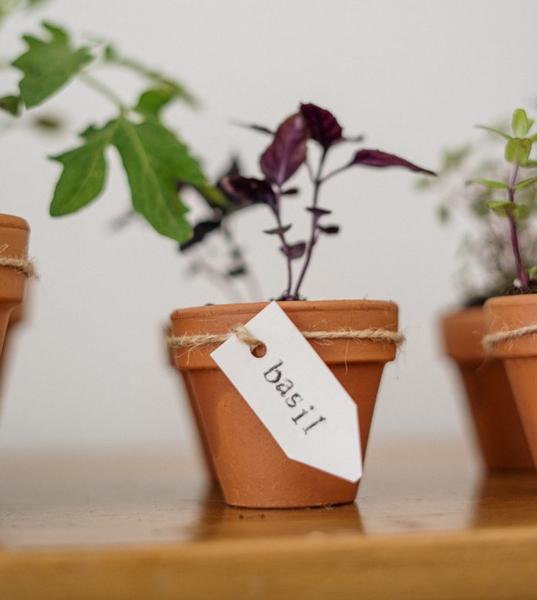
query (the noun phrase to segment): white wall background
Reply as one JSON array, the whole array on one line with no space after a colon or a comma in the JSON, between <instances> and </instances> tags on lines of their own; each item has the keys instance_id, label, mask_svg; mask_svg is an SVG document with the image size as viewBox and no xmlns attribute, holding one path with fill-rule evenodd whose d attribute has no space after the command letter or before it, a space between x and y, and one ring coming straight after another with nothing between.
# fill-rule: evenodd
<instances>
[{"instance_id":1,"label":"white wall background","mask_svg":"<svg viewBox=\"0 0 537 600\"><path fill-rule=\"evenodd\" d=\"M11 21L2 35L2 55L16 54L20 48L17 35L43 15L84 33L96 33L114 40L123 51L183 78L204 101L204 111L194 114L178 106L168 116L215 174L233 149L239 150L252 170L265 139L228 125L233 117L272 125L295 109L299 101L312 101L332 109L350 132L367 132L368 144L398 153L421 164L436 168L439 148L474 136L473 124L493 119L534 98L537 5L534 0L429 2L425 0L274 0L270 2L189 0L93 0L55 0L36 16ZM96 111L104 120L110 109L106 102L82 86L74 84L49 103L48 110L62 111L71 130L60 138L36 137L22 124L0 137L1 211L25 216L32 224L31 250L42 277L33 286L31 320L17 332L1 405L0 447L115 444L192 441L175 374L167 367L160 328L173 308L227 300L209 283L184 277L185 263L170 243L139 222L114 236L109 223L127 208L127 188L114 156L106 195L82 214L60 220L49 219L47 209L58 167L44 157L75 144L74 135ZM410 173L357 170L331 182L324 200L344 228L339 238L325 241L304 289L310 298L376 298L397 300L408 341L396 364L386 369L374 427L374 442L396 435L456 436L463 444L468 440L462 405L446 362L440 356L436 321L438 312L457 299L451 279L458 229L442 230L434 218L435 198L416 194ZM270 222L270 215L261 209L237 218L236 230L263 275L265 296L278 294L283 282L283 262L272 247L273 240L257 233ZM106 72L101 75L130 99L138 88L137 78ZM289 200L289 218L303 218L301 201Z\"/></svg>"}]
</instances>

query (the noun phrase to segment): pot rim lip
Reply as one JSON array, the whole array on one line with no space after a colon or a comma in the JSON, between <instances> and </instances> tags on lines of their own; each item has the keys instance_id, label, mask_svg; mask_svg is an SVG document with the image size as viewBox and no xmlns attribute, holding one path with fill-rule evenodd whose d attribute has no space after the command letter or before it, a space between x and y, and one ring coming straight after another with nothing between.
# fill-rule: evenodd
<instances>
[{"instance_id":1,"label":"pot rim lip","mask_svg":"<svg viewBox=\"0 0 537 600\"><path fill-rule=\"evenodd\" d=\"M0 228L8 228L29 231L30 229L29 223L23 218L15 215L0 213Z\"/></svg>"},{"instance_id":2,"label":"pot rim lip","mask_svg":"<svg viewBox=\"0 0 537 600\"><path fill-rule=\"evenodd\" d=\"M353 310L364 310L379 309L397 312L398 306L395 302L386 300L352 299L336 299L334 300L307 300L277 301L279 305L285 308L286 312L291 313L316 308L320 308L324 311L340 311L345 308L345 305L352 305ZM270 303L270 301L262 301L261 302L233 303L208 305L175 309L171 314L171 319L174 320L179 318L203 316L209 311L213 316L224 315L230 315L248 312L257 313Z\"/></svg>"},{"instance_id":3,"label":"pot rim lip","mask_svg":"<svg viewBox=\"0 0 537 600\"><path fill-rule=\"evenodd\" d=\"M484 309L484 304L479 306L459 307L454 307L450 309L444 310L440 315L440 320L443 321L454 319L466 316L475 315L482 313Z\"/></svg>"},{"instance_id":4,"label":"pot rim lip","mask_svg":"<svg viewBox=\"0 0 537 600\"><path fill-rule=\"evenodd\" d=\"M537 303L537 293L531 293L527 294L517 294L492 297L486 302L485 306L489 307L492 306L502 307L509 306L520 306Z\"/></svg>"}]
</instances>

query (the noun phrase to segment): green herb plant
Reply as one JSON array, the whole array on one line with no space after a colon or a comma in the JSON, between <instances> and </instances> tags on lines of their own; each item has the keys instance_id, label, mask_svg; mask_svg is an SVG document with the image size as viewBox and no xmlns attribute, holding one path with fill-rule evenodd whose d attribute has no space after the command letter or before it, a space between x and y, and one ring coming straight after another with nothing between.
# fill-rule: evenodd
<instances>
[{"instance_id":1,"label":"green herb plant","mask_svg":"<svg viewBox=\"0 0 537 600\"><path fill-rule=\"evenodd\" d=\"M50 22L43 22L40 35L23 35L27 49L10 64L22 74L18 91L0 97L0 108L14 117L41 105L73 81L78 81L109 101L114 115L104 124L92 123L80 133L80 142L76 147L51 158L62 165L62 171L56 184L50 206L50 215L58 217L77 212L99 197L104 191L108 167L107 152L112 147L119 153L128 182L133 210L143 216L158 233L182 243L191 238L193 230L187 218L188 208L178 191L177 182L181 181L199 190L216 204L225 204L225 197L217 188L209 184L199 161L192 154L187 146L165 122L162 112L173 102L181 102L193 108L197 103L195 97L179 82L130 58L123 56L113 45L99 40L82 45L75 44L66 29ZM127 69L141 76L144 86L136 102L129 106L117 91L95 76L95 70L110 66Z\"/></svg>"},{"instance_id":2,"label":"green herb plant","mask_svg":"<svg viewBox=\"0 0 537 600\"><path fill-rule=\"evenodd\" d=\"M532 211L532 207L520 200L519 194L522 190L535 188L537 181L537 175L524 175L525 170L537 167L537 161L531 158L533 145L537 140L537 134L531 134L531 130L534 124L534 119L529 119L524 109L519 108L514 111L512 118L511 131L507 132L501 129L482 126L480 127L505 140L504 157L509 166L509 173L503 180L478 178L471 182L482 186L489 192L490 196L487 200L487 205L493 212L507 220L509 228L509 238L515 265L517 278L513 283L513 290L522 293L528 293L532 290L531 280L537 273L537 269L535 265L528 266L521 249L519 224L529 217Z\"/></svg>"},{"instance_id":3,"label":"green herb plant","mask_svg":"<svg viewBox=\"0 0 537 600\"><path fill-rule=\"evenodd\" d=\"M464 234L458 249L458 265L456 281L461 289L465 306L481 305L490 297L501 295L512 289L517 289L513 282L518 279L516 264L509 237L505 235L505 223L489 205L489 201L495 202L502 188L492 188L482 183L486 181L508 181L512 164L499 158L493 138L488 134L490 128L485 128L487 133L477 140L444 150L441 156L438 178L423 178L417 181L417 190L433 192L438 196L437 217L442 225L461 225L461 216L471 221L471 229ZM520 210L525 214L516 221L520 252L530 266L537 264L537 234L534 220L529 217L537 210L537 190L533 184L516 189L516 201L525 208ZM524 168L527 180L537 176L537 168L530 162ZM510 125L503 122L491 130L495 131L507 129ZM491 191L495 189L496 193L493 199Z\"/></svg>"}]
</instances>

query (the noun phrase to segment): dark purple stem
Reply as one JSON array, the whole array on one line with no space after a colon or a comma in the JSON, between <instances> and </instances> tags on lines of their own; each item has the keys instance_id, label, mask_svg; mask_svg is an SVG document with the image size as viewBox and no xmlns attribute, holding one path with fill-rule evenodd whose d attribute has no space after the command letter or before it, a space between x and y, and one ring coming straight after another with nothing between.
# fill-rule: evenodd
<instances>
[{"instance_id":1,"label":"dark purple stem","mask_svg":"<svg viewBox=\"0 0 537 600\"><path fill-rule=\"evenodd\" d=\"M250 289L250 295L252 300L257 300L262 297L259 284L245 257L241 247L235 239L231 231L228 227L224 218L222 221L221 227L224 238L230 247L231 251L238 259L239 263L246 275L247 283Z\"/></svg>"},{"instance_id":2,"label":"dark purple stem","mask_svg":"<svg viewBox=\"0 0 537 600\"><path fill-rule=\"evenodd\" d=\"M285 300L292 299L291 293L293 281L292 268L292 259L289 250L289 245L283 232L283 225L280 212L281 188L278 186L275 193L276 199L274 206L272 208L280 232L278 235L285 252L287 263L287 287L285 293L281 298Z\"/></svg>"},{"instance_id":3,"label":"dark purple stem","mask_svg":"<svg viewBox=\"0 0 537 600\"><path fill-rule=\"evenodd\" d=\"M510 233L511 243L514 255L517 273L520 283L521 290L525 292L529 291L529 280L528 273L524 265L520 250L518 228L515 215L509 212L508 217L510 228ZM509 181L508 193L509 201L514 204L516 203L515 196L516 191L515 189L517 177L518 177L519 165L515 165Z\"/></svg>"},{"instance_id":4,"label":"dark purple stem","mask_svg":"<svg viewBox=\"0 0 537 600\"><path fill-rule=\"evenodd\" d=\"M310 264L314 248L318 239L318 223L319 217L313 210L312 215L310 239L308 243L305 259L292 297L297 300L300 298L300 289ZM328 150L327 148L323 148L316 176L313 180L313 193L312 208L317 208L320 189L323 182L322 173Z\"/></svg>"}]
</instances>

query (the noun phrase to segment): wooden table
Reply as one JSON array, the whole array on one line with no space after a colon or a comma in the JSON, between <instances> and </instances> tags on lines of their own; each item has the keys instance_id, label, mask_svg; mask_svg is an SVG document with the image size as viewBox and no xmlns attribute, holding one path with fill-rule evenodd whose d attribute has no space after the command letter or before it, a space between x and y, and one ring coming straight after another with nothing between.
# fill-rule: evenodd
<instances>
[{"instance_id":1,"label":"wooden table","mask_svg":"<svg viewBox=\"0 0 537 600\"><path fill-rule=\"evenodd\" d=\"M122 600L187 598L204 599L280 598L307 599L327 598L402 599L508 598L518 600L537 597L537 476L530 474L481 476L474 459L458 445L433 439L387 445L372 444L357 504L329 509L274 511L242 510L226 507L200 475L200 466L174 448L56 452L4 451L0 457L0 600L90 599Z\"/></svg>"}]
</instances>

